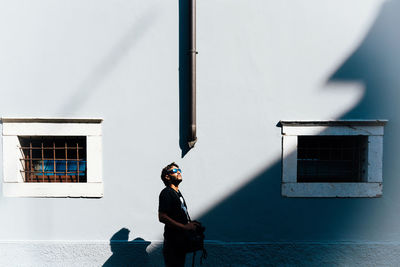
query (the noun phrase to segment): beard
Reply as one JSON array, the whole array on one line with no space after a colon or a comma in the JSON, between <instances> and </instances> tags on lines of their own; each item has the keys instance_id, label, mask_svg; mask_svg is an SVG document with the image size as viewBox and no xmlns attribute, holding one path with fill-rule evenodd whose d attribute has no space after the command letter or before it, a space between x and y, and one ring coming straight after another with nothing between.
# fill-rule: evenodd
<instances>
[{"instance_id":1,"label":"beard","mask_svg":"<svg viewBox=\"0 0 400 267\"><path fill-rule=\"evenodd\" d=\"M177 179L176 177L170 176L170 183L174 185L174 186L178 186L182 181L182 179Z\"/></svg>"}]
</instances>

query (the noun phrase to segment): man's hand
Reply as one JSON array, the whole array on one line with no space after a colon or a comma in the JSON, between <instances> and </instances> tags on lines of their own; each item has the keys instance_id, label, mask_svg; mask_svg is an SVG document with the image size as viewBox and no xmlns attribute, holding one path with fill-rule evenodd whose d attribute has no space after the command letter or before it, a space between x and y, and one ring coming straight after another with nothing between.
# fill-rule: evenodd
<instances>
[{"instance_id":1,"label":"man's hand","mask_svg":"<svg viewBox=\"0 0 400 267\"><path fill-rule=\"evenodd\" d=\"M196 221L192 221L185 225L178 222L169 217L166 213L159 212L159 221L167 225L176 229L183 229L188 231L191 230L196 230L197 227L201 225L200 223Z\"/></svg>"},{"instance_id":2,"label":"man's hand","mask_svg":"<svg viewBox=\"0 0 400 267\"><path fill-rule=\"evenodd\" d=\"M196 221L193 221L189 223L185 225L184 225L183 229L184 227L184 229L189 231L190 230L196 230L197 226L201 225Z\"/></svg>"}]
</instances>

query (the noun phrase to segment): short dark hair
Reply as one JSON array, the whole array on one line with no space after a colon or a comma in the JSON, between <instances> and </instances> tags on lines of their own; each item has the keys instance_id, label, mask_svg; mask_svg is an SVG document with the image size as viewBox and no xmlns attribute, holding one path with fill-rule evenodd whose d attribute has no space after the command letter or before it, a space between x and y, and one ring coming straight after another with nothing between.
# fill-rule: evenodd
<instances>
[{"instance_id":1,"label":"short dark hair","mask_svg":"<svg viewBox=\"0 0 400 267\"><path fill-rule=\"evenodd\" d=\"M178 164L177 164L174 162L172 162L162 169L161 175L161 179L166 186L169 186L169 182L166 178L166 176L170 173L168 173L171 167L174 167L179 168Z\"/></svg>"}]
</instances>

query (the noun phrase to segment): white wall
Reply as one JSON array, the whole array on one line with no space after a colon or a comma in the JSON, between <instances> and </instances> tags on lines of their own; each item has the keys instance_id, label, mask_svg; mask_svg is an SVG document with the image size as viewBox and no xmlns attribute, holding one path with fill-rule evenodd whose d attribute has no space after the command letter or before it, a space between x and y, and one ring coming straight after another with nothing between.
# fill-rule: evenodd
<instances>
[{"instance_id":1,"label":"white wall","mask_svg":"<svg viewBox=\"0 0 400 267\"><path fill-rule=\"evenodd\" d=\"M281 160L281 129L275 126L279 120L316 119L339 119L354 108L364 97L366 88L361 80L331 82L330 78L363 42L381 10L384 0L328 1L202 0L197 3L198 93L198 143L184 158L180 158L179 137L179 48L178 1L147 0L89 1L0 1L0 115L11 117L103 117L104 198L98 199L72 199L0 198L0 240L108 240L123 226L131 231L130 239L161 240L163 228L157 219L158 195L163 186L159 176L162 167L172 161L179 163L184 171L182 189L193 217L214 221L209 215L218 206ZM267 233L255 238L251 234L227 231L213 236L213 225L209 225L212 239L227 241L254 241L290 239L290 232L279 237ZM331 236L317 236L322 239L361 240L364 236L353 231ZM267 213L256 213L262 220L275 221ZM232 206L232 214L241 214L239 207ZM302 236L293 235L293 239L307 239L305 230ZM268 178L279 184L280 175ZM348 231L358 224L351 222ZM273 194L281 194L278 187ZM243 203L251 208L253 203ZM236 220L232 217L221 220Z\"/></svg>"}]
</instances>

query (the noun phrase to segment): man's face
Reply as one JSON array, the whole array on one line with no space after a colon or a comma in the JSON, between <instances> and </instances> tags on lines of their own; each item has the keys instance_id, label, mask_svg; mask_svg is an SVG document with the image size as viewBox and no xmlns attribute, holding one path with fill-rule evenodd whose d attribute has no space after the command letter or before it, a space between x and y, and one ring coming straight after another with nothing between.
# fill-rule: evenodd
<instances>
[{"instance_id":1,"label":"man's face","mask_svg":"<svg viewBox=\"0 0 400 267\"><path fill-rule=\"evenodd\" d=\"M168 172L168 178L173 185L178 186L182 181L182 179L181 170L177 167L174 166L170 168Z\"/></svg>"}]
</instances>

